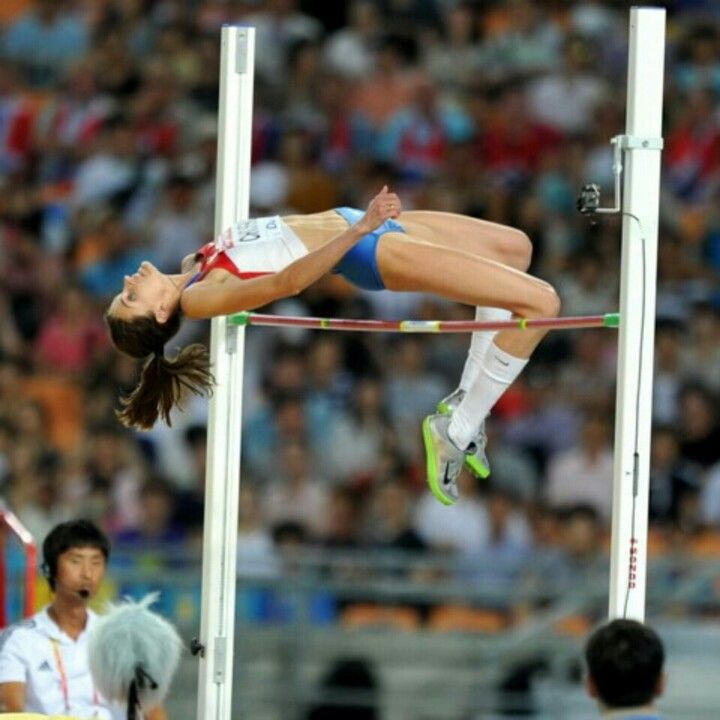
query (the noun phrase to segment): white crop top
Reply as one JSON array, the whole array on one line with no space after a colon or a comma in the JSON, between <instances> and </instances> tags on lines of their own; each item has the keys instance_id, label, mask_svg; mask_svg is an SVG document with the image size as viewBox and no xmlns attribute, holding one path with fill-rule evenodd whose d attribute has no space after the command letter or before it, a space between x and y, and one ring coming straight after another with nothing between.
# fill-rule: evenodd
<instances>
[{"instance_id":1,"label":"white crop top","mask_svg":"<svg viewBox=\"0 0 720 720\"><path fill-rule=\"evenodd\" d=\"M196 259L201 261L200 271L191 282L202 279L211 269L222 268L244 279L277 272L309 252L295 233L278 215L247 220L237 223L201 248L196 255Z\"/></svg>"}]
</instances>

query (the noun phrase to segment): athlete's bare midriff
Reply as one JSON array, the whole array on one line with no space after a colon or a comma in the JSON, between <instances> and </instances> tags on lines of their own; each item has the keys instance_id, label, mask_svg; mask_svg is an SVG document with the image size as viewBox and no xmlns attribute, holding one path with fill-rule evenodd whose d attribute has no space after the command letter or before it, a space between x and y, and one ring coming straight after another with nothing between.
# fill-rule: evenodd
<instances>
[{"instance_id":1,"label":"athlete's bare midriff","mask_svg":"<svg viewBox=\"0 0 720 720\"><path fill-rule=\"evenodd\" d=\"M307 215L293 215L283 217L284 222L294 231L310 252L323 246L347 228L348 224L346 220L333 210ZM416 240L431 242L434 231L421 221L422 217L432 213L417 213L411 210L404 213L396 220L402 225L406 232ZM416 222L416 215L421 222Z\"/></svg>"},{"instance_id":2,"label":"athlete's bare midriff","mask_svg":"<svg viewBox=\"0 0 720 720\"><path fill-rule=\"evenodd\" d=\"M333 210L306 215L296 215L284 216L283 220L296 234L309 251L314 251L325 245L335 237L347 229L348 225L346 220Z\"/></svg>"}]
</instances>

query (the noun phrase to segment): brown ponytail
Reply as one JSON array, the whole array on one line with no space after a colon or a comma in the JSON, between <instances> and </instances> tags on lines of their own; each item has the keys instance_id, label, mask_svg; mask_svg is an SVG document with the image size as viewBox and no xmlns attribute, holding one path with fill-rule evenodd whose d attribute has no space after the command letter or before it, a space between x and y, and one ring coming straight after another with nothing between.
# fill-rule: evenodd
<instances>
[{"instance_id":1,"label":"brown ponytail","mask_svg":"<svg viewBox=\"0 0 720 720\"><path fill-rule=\"evenodd\" d=\"M147 316L128 321L118 319L106 314L105 318L113 343L119 350L132 357L140 359L150 356L144 363L138 385L130 394L121 399L122 409L115 413L125 426L149 430L161 415L166 424L171 425L170 414L173 407L181 404L186 391L201 395L210 395L214 379L210 371L209 353L202 344L192 344L182 349L174 359L164 357L163 348L166 342L177 333L180 322L180 314L176 313L164 323L158 323L154 316Z\"/></svg>"}]
</instances>

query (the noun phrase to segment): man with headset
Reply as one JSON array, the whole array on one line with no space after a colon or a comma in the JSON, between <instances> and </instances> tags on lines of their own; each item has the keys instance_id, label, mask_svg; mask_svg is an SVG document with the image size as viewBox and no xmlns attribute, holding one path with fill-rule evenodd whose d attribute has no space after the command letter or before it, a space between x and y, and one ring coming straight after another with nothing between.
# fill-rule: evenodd
<instances>
[{"instance_id":1,"label":"man with headset","mask_svg":"<svg viewBox=\"0 0 720 720\"><path fill-rule=\"evenodd\" d=\"M87 605L97 592L105 574L110 548L108 539L91 521L73 520L58 525L48 535L43 544L43 571L54 594L52 602L31 618L7 628L0 637L0 711L13 712L31 711L40 713L70 715L79 719L118 720L124 717L124 709L111 706L95 688L88 664L88 638L98 617ZM145 720L165 720L165 711L157 706L145 714Z\"/></svg>"}]
</instances>

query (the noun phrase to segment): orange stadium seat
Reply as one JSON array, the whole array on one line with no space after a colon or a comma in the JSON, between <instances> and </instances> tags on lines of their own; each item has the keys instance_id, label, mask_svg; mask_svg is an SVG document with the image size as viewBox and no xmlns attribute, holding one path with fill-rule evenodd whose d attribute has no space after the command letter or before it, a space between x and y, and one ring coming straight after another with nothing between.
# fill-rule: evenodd
<instances>
[{"instance_id":1,"label":"orange stadium seat","mask_svg":"<svg viewBox=\"0 0 720 720\"><path fill-rule=\"evenodd\" d=\"M559 634L575 637L584 637L591 630L592 624L589 618L583 615L569 615L556 622L553 629Z\"/></svg>"},{"instance_id":2,"label":"orange stadium seat","mask_svg":"<svg viewBox=\"0 0 720 720\"><path fill-rule=\"evenodd\" d=\"M648 532L647 547L647 555L651 558L659 557L665 554L668 549L668 543L666 535L662 530L655 528L650 528Z\"/></svg>"},{"instance_id":3,"label":"orange stadium seat","mask_svg":"<svg viewBox=\"0 0 720 720\"><path fill-rule=\"evenodd\" d=\"M347 607L341 614L341 623L344 627L354 629L391 628L406 631L412 631L418 629L420 625L420 614L415 608L401 606L384 606L369 604L355 604Z\"/></svg>"},{"instance_id":4,"label":"orange stadium seat","mask_svg":"<svg viewBox=\"0 0 720 720\"><path fill-rule=\"evenodd\" d=\"M445 605L435 608L431 613L428 625L431 630L441 632L463 632L496 633L500 632L507 628L509 623L506 613L499 610L484 608L475 608L467 606Z\"/></svg>"},{"instance_id":5,"label":"orange stadium seat","mask_svg":"<svg viewBox=\"0 0 720 720\"><path fill-rule=\"evenodd\" d=\"M706 558L713 557L720 557L720 533L710 531L706 531L692 538L689 547L691 554L697 557L702 557Z\"/></svg>"}]
</instances>

